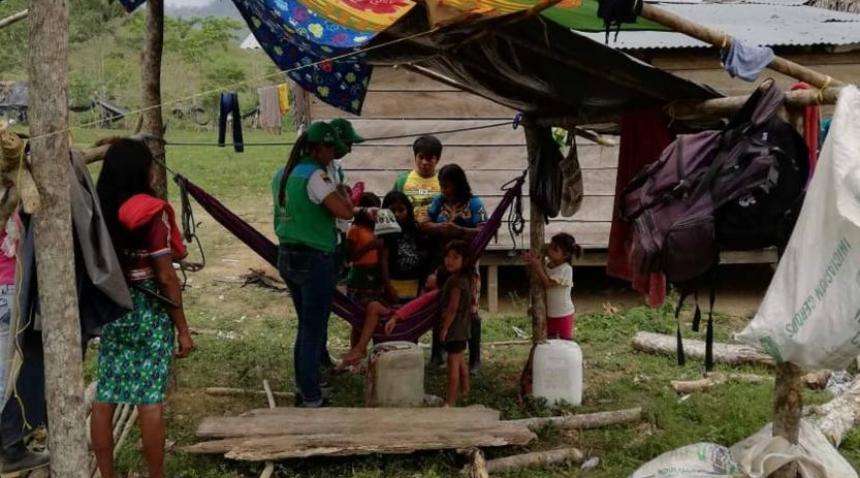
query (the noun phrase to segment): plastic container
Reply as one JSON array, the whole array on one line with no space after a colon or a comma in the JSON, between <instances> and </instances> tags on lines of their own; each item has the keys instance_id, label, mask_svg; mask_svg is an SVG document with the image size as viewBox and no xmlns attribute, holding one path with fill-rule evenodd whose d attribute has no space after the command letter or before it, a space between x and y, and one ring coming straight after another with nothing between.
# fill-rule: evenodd
<instances>
[{"instance_id":1,"label":"plastic container","mask_svg":"<svg viewBox=\"0 0 860 478\"><path fill-rule=\"evenodd\" d=\"M366 379L365 401L367 406L376 407L417 407L423 405L424 397L424 359L422 350L417 344L409 342L386 342L375 346L369 362Z\"/></svg>"},{"instance_id":2,"label":"plastic container","mask_svg":"<svg viewBox=\"0 0 860 478\"><path fill-rule=\"evenodd\" d=\"M574 341L560 340L550 340L545 343L538 345L535 350L533 362L533 396L543 398L552 406L564 401L573 406L581 406L583 386L583 367L582 352L579 346Z\"/></svg>"}]
</instances>

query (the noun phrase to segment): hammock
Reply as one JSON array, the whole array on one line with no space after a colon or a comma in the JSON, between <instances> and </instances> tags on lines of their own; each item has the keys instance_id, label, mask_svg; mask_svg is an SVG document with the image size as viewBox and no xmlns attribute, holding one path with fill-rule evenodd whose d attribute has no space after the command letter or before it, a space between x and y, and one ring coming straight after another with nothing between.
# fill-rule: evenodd
<instances>
[{"instance_id":1,"label":"hammock","mask_svg":"<svg viewBox=\"0 0 860 478\"><path fill-rule=\"evenodd\" d=\"M221 202L183 176L176 173L174 180L180 188L182 195L189 194L221 225L273 266L277 267L278 247L265 236L224 206ZM385 335L380 325L373 337L375 343L391 341L410 341L415 342L425 333L433 327L439 313L438 290L423 295L404 305L403 309L410 310L410 314L398 321L393 333ZM470 243L470 253L475 260L480 257L500 227L506 210L515 202L519 203L521 191L526 173L503 186L504 196L480 232ZM353 301L340 291L335 290L332 311L355 327L361 327L364 319L365 311L361 305Z\"/></svg>"}]
</instances>

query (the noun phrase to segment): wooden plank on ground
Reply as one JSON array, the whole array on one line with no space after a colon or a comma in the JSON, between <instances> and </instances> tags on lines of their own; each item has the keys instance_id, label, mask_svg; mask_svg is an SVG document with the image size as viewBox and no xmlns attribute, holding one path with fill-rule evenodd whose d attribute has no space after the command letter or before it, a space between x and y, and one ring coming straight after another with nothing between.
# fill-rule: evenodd
<instances>
[{"instance_id":1,"label":"wooden plank on ground","mask_svg":"<svg viewBox=\"0 0 860 478\"><path fill-rule=\"evenodd\" d=\"M499 412L479 406L466 408L358 409L339 408L317 409L288 408L254 410L240 417L208 417L198 429L198 436L219 439L203 442L184 448L188 453L204 454L223 453L227 458L250 461L262 461L315 456L339 456L378 453L409 453L420 450L457 449L493 446L524 445L536 438L526 424L499 421Z\"/></svg>"},{"instance_id":2,"label":"wooden plank on ground","mask_svg":"<svg viewBox=\"0 0 860 478\"><path fill-rule=\"evenodd\" d=\"M362 110L362 118L432 119L483 118L512 119L516 115L516 111L469 93L454 91L411 91L407 92L374 92L367 95ZM357 116L349 114L326 104L314 97L311 101L311 119L327 119L339 117L357 118Z\"/></svg>"},{"instance_id":3,"label":"wooden plank on ground","mask_svg":"<svg viewBox=\"0 0 860 478\"><path fill-rule=\"evenodd\" d=\"M184 448L188 453L201 454L224 453L226 458L247 461L260 461L321 456L343 456L379 453L388 454L406 454L421 450L458 449L476 447L491 447L527 444L535 438L535 434L522 425L511 425L500 422L496 427L481 429L455 431L412 427L407 424L400 424L400 430L386 431L377 429L355 434L305 435L289 435L247 438L235 438L206 442Z\"/></svg>"},{"instance_id":4,"label":"wooden plank on ground","mask_svg":"<svg viewBox=\"0 0 860 478\"><path fill-rule=\"evenodd\" d=\"M456 429L464 424L468 428L496 424L499 419L499 412L488 408L456 408L449 413L443 409L377 409L333 408L310 410L298 408L281 408L258 410L249 415L234 417L206 417L199 426L196 433L200 438L222 438L248 436L334 434L336 433L349 434L359 433L369 429L399 429L405 422L415 427L444 427L448 429Z\"/></svg>"}]
</instances>

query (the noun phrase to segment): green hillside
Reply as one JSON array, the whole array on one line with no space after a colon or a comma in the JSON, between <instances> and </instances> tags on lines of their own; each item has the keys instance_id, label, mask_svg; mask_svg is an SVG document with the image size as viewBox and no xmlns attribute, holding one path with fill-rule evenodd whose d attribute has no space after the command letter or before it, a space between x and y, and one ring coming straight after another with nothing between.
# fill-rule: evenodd
<instances>
[{"instance_id":1,"label":"green hillside","mask_svg":"<svg viewBox=\"0 0 860 478\"><path fill-rule=\"evenodd\" d=\"M256 87L278 82L277 68L260 50L246 51L238 47L245 26L240 22L229 18L208 17L187 19L167 18L165 26L165 49L163 62L162 91L167 118L174 108L189 108L192 104L204 107L209 115L214 116L217 95L223 88L239 91L243 113L257 104ZM130 15L125 13L116 2L111 3L106 0L70 0L70 98L72 105L84 104L94 97L104 98L127 109L136 109L140 102L140 58L145 36L145 7ZM0 80L26 80L27 22L20 22L12 27L0 30ZM27 0L6 0L0 4L0 19L27 7ZM93 112L73 114L73 121L80 124L95 120Z\"/></svg>"}]
</instances>

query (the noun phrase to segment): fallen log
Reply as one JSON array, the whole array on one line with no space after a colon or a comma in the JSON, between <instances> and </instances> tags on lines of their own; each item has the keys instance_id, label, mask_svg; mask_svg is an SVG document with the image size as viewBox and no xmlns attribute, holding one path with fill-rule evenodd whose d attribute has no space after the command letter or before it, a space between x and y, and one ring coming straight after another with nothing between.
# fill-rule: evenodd
<instances>
[{"instance_id":1,"label":"fallen log","mask_svg":"<svg viewBox=\"0 0 860 478\"><path fill-rule=\"evenodd\" d=\"M715 363L722 363L734 365L751 364L774 366L774 361L772 357L750 346L734 344L713 343L713 355ZM676 352L676 337L672 335L667 335L648 332L637 332L632 341L633 348L643 352L675 356ZM699 358L705 358L705 341L691 339L683 339L684 352L688 357Z\"/></svg>"},{"instance_id":2,"label":"fallen log","mask_svg":"<svg viewBox=\"0 0 860 478\"><path fill-rule=\"evenodd\" d=\"M476 448L469 450L470 463L464 470L464 474L470 478L489 478L489 471L487 468L485 458L482 451Z\"/></svg>"},{"instance_id":3,"label":"fallen log","mask_svg":"<svg viewBox=\"0 0 860 478\"><path fill-rule=\"evenodd\" d=\"M549 425L565 429L589 429L618 424L640 421L642 409L638 407L636 408L626 409L614 411L551 417L540 417L505 421L504 423L509 423L522 425L526 425L532 429L544 427Z\"/></svg>"},{"instance_id":4,"label":"fallen log","mask_svg":"<svg viewBox=\"0 0 860 478\"><path fill-rule=\"evenodd\" d=\"M671 381L672 388L679 394L686 394L709 390L715 386L731 381L757 384L772 381L772 378L753 374L733 374L709 373L701 379L688 381Z\"/></svg>"},{"instance_id":5,"label":"fallen log","mask_svg":"<svg viewBox=\"0 0 860 478\"><path fill-rule=\"evenodd\" d=\"M225 397L248 396L256 396L267 397L267 392L262 390L254 390L225 387L208 387L204 389L204 393L211 396ZM288 399L294 398L294 394L290 392L272 392L274 397Z\"/></svg>"},{"instance_id":6,"label":"fallen log","mask_svg":"<svg viewBox=\"0 0 860 478\"><path fill-rule=\"evenodd\" d=\"M24 10L16 13L7 17L0 19L0 28L6 27L16 23L28 17L29 12L28 8Z\"/></svg>"},{"instance_id":7,"label":"fallen log","mask_svg":"<svg viewBox=\"0 0 860 478\"><path fill-rule=\"evenodd\" d=\"M485 462L485 467L488 473L503 472L524 468L550 465L568 462L580 463L584 460L585 456L583 452L576 448L571 447L516 455L490 460Z\"/></svg>"},{"instance_id":8,"label":"fallen log","mask_svg":"<svg viewBox=\"0 0 860 478\"><path fill-rule=\"evenodd\" d=\"M834 446L838 447L846 434L860 421L860 375L853 381L848 389L842 394L827 403L811 408L818 417L815 421L821 431Z\"/></svg>"}]
</instances>

